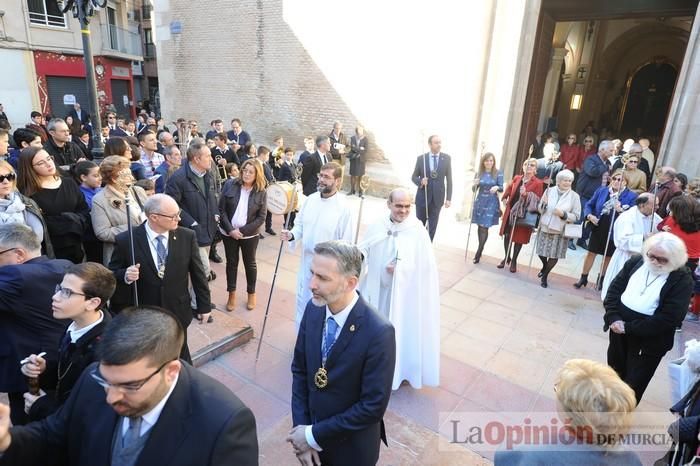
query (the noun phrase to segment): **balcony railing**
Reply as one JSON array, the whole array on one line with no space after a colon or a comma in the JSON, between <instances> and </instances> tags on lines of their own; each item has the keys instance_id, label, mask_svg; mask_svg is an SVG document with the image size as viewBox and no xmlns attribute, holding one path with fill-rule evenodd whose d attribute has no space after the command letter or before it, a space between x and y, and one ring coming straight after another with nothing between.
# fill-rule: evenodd
<instances>
[{"instance_id":1,"label":"balcony railing","mask_svg":"<svg viewBox=\"0 0 700 466\"><path fill-rule=\"evenodd\" d=\"M156 47L154 43L145 43L144 46L144 58L155 58L156 54Z\"/></svg>"},{"instance_id":2,"label":"balcony railing","mask_svg":"<svg viewBox=\"0 0 700 466\"><path fill-rule=\"evenodd\" d=\"M107 50L111 50L126 54L137 56L142 56L143 52L141 48L141 42L139 33L129 31L109 24L101 26L102 30L103 48Z\"/></svg>"}]
</instances>

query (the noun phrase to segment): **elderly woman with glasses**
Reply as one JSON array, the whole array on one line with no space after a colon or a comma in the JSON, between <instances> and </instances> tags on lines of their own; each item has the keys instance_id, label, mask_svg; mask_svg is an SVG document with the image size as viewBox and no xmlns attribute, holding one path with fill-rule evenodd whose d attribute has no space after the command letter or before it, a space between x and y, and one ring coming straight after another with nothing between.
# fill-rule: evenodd
<instances>
[{"instance_id":1,"label":"elderly woman with glasses","mask_svg":"<svg viewBox=\"0 0 700 466\"><path fill-rule=\"evenodd\" d=\"M642 466L636 453L621 449L617 443L629 430L635 405L634 391L609 367L596 361L582 359L567 360L558 372L554 388L559 424L549 424L558 428L541 430L532 435L540 440L526 449L517 449L496 452L494 462L495 466L536 465L586 465L609 466ZM532 432L538 431L533 424Z\"/></svg>"},{"instance_id":2,"label":"elderly woman with glasses","mask_svg":"<svg viewBox=\"0 0 700 466\"><path fill-rule=\"evenodd\" d=\"M102 261L104 265L109 265L115 245L116 238L118 234L127 230L126 193L130 196L129 210L132 226L137 226L145 221L144 206L147 196L143 189L134 185L134 180L130 167L130 163L127 158L113 155L105 158L100 166L100 174L105 183L105 188L95 195L93 199L93 207L91 213L92 224L95 235L103 244L103 254Z\"/></svg>"},{"instance_id":3,"label":"elderly woman with glasses","mask_svg":"<svg viewBox=\"0 0 700 466\"><path fill-rule=\"evenodd\" d=\"M613 226L613 210L615 218L634 204L637 194L627 188L625 175L622 170L617 170L611 176L610 186L601 186L584 206L584 219L590 223L592 227L588 249L580 279L573 286L577 288L585 287L588 283L588 276L597 255L605 255L601 269L601 284L608 264L615 250L612 232ZM599 283L595 285L599 289Z\"/></svg>"},{"instance_id":4,"label":"elderly woman with glasses","mask_svg":"<svg viewBox=\"0 0 700 466\"><path fill-rule=\"evenodd\" d=\"M17 177L14 169L7 161L0 161L0 224L17 223L22 223L27 225L34 231L42 245L42 253L52 258L54 257L52 245L47 230L47 226L40 209L35 201L19 192L17 188Z\"/></svg>"},{"instance_id":5,"label":"elderly woman with glasses","mask_svg":"<svg viewBox=\"0 0 700 466\"><path fill-rule=\"evenodd\" d=\"M612 170L624 169L627 175L628 182L627 187L638 194L647 191L651 177L650 169L647 160L642 157L643 151L641 145L634 143L629 146L627 153L625 154L612 165Z\"/></svg>"},{"instance_id":6,"label":"elderly woman with glasses","mask_svg":"<svg viewBox=\"0 0 700 466\"><path fill-rule=\"evenodd\" d=\"M28 147L20 152L17 186L20 192L34 200L41 210L45 220L56 258L69 260L75 263L81 263L84 257L82 242L89 220L89 208L82 193L74 179L61 177L58 172L52 156L42 148Z\"/></svg>"},{"instance_id":7,"label":"elderly woman with glasses","mask_svg":"<svg viewBox=\"0 0 700 466\"><path fill-rule=\"evenodd\" d=\"M644 243L641 256L636 256L628 260L611 284L604 301L604 330L609 332L609 345L607 353L607 362L634 391L638 404L662 358L673 347L675 331L681 324L687 312L693 290L693 279L690 271L686 266L688 255L683 241L671 233L662 232L648 238Z\"/></svg>"},{"instance_id":8,"label":"elderly woman with glasses","mask_svg":"<svg viewBox=\"0 0 700 466\"><path fill-rule=\"evenodd\" d=\"M568 247L568 240L565 236L565 228L567 224L577 222L581 214L580 201L578 194L571 189L575 174L569 170L563 170L556 175L556 185L547 189L540 202L539 210L542 215L540 219L540 229L537 239L536 251L542 263L542 268L538 275L541 279L541 287L548 288L548 275L560 259L565 259Z\"/></svg>"}]
</instances>

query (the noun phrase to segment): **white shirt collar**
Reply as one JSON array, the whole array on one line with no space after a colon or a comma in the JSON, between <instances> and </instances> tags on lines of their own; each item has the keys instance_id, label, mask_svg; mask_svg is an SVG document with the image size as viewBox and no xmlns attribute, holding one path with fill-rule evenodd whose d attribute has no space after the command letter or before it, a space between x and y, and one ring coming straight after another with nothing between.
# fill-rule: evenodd
<instances>
[{"instance_id":1,"label":"white shirt collar","mask_svg":"<svg viewBox=\"0 0 700 466\"><path fill-rule=\"evenodd\" d=\"M169 236L169 230L161 234L156 233L155 231L150 228L148 221L145 224L145 229L147 236L148 240L151 245L155 245L156 237L161 235L165 237L164 245L167 251L168 246Z\"/></svg>"},{"instance_id":2,"label":"white shirt collar","mask_svg":"<svg viewBox=\"0 0 700 466\"><path fill-rule=\"evenodd\" d=\"M139 436L143 435L151 429L157 422L161 414L179 379L179 372L175 377L175 378L169 390L159 403L146 413L141 416L142 420ZM123 418L122 427L122 435L125 435L129 425L128 418Z\"/></svg>"},{"instance_id":3,"label":"white shirt collar","mask_svg":"<svg viewBox=\"0 0 700 466\"><path fill-rule=\"evenodd\" d=\"M326 304L326 314L325 318L326 322L329 317L333 317L333 318L338 326L337 335L341 331L351 311L359 299L359 295L356 290L352 293L354 294L352 301L341 311L334 315Z\"/></svg>"},{"instance_id":4,"label":"white shirt collar","mask_svg":"<svg viewBox=\"0 0 700 466\"><path fill-rule=\"evenodd\" d=\"M99 319L94 323L80 329L77 329L77 326L75 322L72 322L69 326L67 330L69 334L71 339L71 343L76 343L80 338L86 334L93 328L102 322L104 318L104 315L102 311L98 311L100 315Z\"/></svg>"}]
</instances>

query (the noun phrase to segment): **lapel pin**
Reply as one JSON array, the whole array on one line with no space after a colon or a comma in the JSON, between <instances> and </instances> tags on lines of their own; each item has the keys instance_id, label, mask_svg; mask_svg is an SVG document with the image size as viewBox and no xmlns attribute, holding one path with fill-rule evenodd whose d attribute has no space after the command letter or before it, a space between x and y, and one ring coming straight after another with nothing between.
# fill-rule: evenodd
<instances>
[{"instance_id":1,"label":"lapel pin","mask_svg":"<svg viewBox=\"0 0 700 466\"><path fill-rule=\"evenodd\" d=\"M354 324L350 326L350 329L349 327L350 332L354 332L355 330L355 326Z\"/></svg>"}]
</instances>

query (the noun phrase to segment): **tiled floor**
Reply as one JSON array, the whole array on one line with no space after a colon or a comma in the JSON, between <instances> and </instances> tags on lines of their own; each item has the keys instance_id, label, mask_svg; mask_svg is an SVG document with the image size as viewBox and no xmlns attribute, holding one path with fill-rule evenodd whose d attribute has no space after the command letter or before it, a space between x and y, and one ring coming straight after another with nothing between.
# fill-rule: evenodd
<instances>
[{"instance_id":1,"label":"tiled floor","mask_svg":"<svg viewBox=\"0 0 700 466\"><path fill-rule=\"evenodd\" d=\"M577 290L571 286L580 271L585 251L574 251L554 269L549 289L542 289L536 277L539 261L535 257L532 271L528 274L529 245L523 249L516 275L494 267L501 260L502 246L494 226L482 262L476 265L464 260L467 226L458 222L444 209L434 248L438 263L441 283L441 383L439 387L417 390L405 385L393 393L386 419L389 448L382 448L380 465L426 464L488 465L493 453L483 452L484 458L460 445L450 445L451 429L445 420L458 413L554 412L553 387L556 372L567 359L579 356L605 362L607 338L602 329L602 306L599 295L591 289ZM258 252L258 309L250 313L241 307L234 313L253 325L256 336L250 343L206 365L203 370L228 384L255 411L261 443L261 464L276 465L296 464L291 449L282 441L290 427L291 353L295 340L294 321L294 299L298 253L283 251L259 360L254 360L279 244L276 237L266 237L260 244ZM676 345L659 368L638 410L652 413L662 425L671 419L667 409L671 401L666 366L668 360L677 355L685 339L698 337L700 326L687 323L677 337ZM384 200L368 198L364 202L362 226L387 213ZM224 269L216 265L221 272L215 286L215 302L225 302ZM473 231L469 250L475 250L476 236ZM650 464L654 454L643 456L644 464ZM245 284L243 274L239 270L239 283ZM359 199L352 198L355 208L359 208Z\"/></svg>"}]
</instances>

